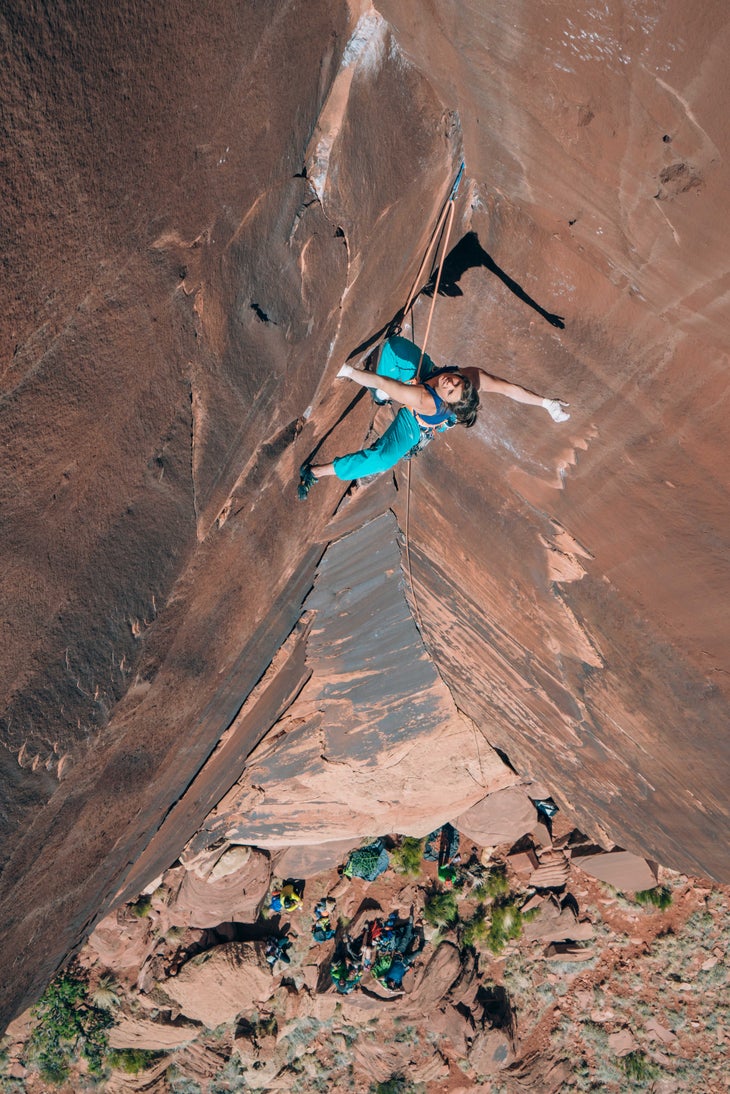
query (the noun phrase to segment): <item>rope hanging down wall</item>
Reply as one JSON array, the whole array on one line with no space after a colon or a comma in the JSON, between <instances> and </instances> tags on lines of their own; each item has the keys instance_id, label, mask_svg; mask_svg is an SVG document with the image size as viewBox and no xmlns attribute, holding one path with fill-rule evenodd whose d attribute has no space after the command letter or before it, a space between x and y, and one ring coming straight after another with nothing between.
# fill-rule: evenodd
<instances>
[{"instance_id":1,"label":"rope hanging down wall","mask_svg":"<svg viewBox=\"0 0 730 1094\"><path fill-rule=\"evenodd\" d=\"M429 336L439 288L444 259L447 253L455 210L455 202L465 166L462 162L449 196L440 215L403 312L404 318L411 308L424 272L434 250L439 257L437 262L434 289L415 379L420 380L421 369ZM406 511L404 532L407 576L411 592L417 625L422 638L426 641L412 573L410 546L411 473L413 461L407 463L406 480ZM441 237L444 241L439 248Z\"/></svg>"}]
</instances>

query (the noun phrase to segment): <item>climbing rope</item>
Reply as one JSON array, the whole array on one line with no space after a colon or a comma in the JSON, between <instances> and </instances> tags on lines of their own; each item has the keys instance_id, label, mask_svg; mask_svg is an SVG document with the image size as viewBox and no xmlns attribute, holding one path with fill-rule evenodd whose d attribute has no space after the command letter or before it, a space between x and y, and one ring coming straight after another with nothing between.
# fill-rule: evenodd
<instances>
[{"instance_id":1,"label":"climbing rope","mask_svg":"<svg viewBox=\"0 0 730 1094\"><path fill-rule=\"evenodd\" d=\"M419 380L439 288L444 259L448 251L448 247L455 209L455 201L464 171L464 163L462 163L448 199L442 211L410 294L402 315L406 316L413 303L420 280L443 229L443 245L440 250L440 259L437 264L433 295L415 379ZM404 536L405 540L406 565L418 629L425 644L425 636L412 573L410 545L411 471L412 461L408 461L406 476L406 510ZM439 253L438 246L435 254Z\"/></svg>"},{"instance_id":2,"label":"climbing rope","mask_svg":"<svg viewBox=\"0 0 730 1094\"><path fill-rule=\"evenodd\" d=\"M448 218L449 222L447 227L445 244L441 252L442 257L438 267L439 282L443 257L447 252L448 243L453 217L455 200L465 167L464 163L462 162L448 199L442 210L420 267L414 281L402 314L407 315L418 293L423 275L442 231L445 222ZM429 318L432 316L436 293L435 291Z\"/></svg>"}]
</instances>

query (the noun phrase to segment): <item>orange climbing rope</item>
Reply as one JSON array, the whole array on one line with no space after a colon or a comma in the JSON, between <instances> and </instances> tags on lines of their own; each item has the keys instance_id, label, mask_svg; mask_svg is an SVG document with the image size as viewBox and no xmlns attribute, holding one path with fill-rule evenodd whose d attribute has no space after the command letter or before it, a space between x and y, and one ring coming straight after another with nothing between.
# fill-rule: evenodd
<instances>
[{"instance_id":1,"label":"orange climbing rope","mask_svg":"<svg viewBox=\"0 0 730 1094\"><path fill-rule=\"evenodd\" d=\"M441 213L424 258L403 312L405 317L413 303L421 278L444 226L443 241L437 266L433 295L415 378L419 380L439 288L444 258L448 251L448 247L455 209L455 200L464 170L464 163L462 163L448 199ZM406 475L406 492L405 547L408 576L418 629L425 643L425 636L412 573L409 530L410 524L411 489L411 471L412 461L409 460Z\"/></svg>"}]
</instances>

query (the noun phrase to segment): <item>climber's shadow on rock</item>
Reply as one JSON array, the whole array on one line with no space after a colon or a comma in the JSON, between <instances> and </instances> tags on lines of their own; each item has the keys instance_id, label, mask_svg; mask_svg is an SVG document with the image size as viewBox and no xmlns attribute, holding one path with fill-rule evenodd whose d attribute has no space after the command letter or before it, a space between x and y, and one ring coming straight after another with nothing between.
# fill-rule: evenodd
<instances>
[{"instance_id":1,"label":"climber's shadow on rock","mask_svg":"<svg viewBox=\"0 0 730 1094\"><path fill-rule=\"evenodd\" d=\"M439 295L454 297L465 295L458 283L464 273L471 268L484 267L494 274L521 300L532 308L555 328L564 329L565 325L564 317L548 311L542 307L513 279L497 264L481 245L476 232L472 231L464 236L445 258L438 290ZM392 320L354 349L347 358L348 363L361 357L371 349L376 352L382 339L400 334L405 317L401 309ZM433 296L436 277L435 271L431 278L421 291L424 295Z\"/></svg>"},{"instance_id":2,"label":"climber's shadow on rock","mask_svg":"<svg viewBox=\"0 0 730 1094\"><path fill-rule=\"evenodd\" d=\"M439 295L454 297L464 295L459 282L464 273L471 268L484 267L494 274L521 300L532 308L554 327L564 329L565 323L562 316L549 312L543 308L515 281L504 270L500 268L480 243L477 233L472 231L464 236L445 258L439 288ZM435 273L423 290L424 295L433 296L436 278Z\"/></svg>"}]
</instances>

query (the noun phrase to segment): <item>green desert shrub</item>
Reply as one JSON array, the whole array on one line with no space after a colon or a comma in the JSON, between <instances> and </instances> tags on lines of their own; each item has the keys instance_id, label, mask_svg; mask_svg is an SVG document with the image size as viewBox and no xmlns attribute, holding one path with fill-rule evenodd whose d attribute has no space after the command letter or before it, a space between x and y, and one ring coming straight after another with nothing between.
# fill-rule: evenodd
<instances>
[{"instance_id":1,"label":"green desert shrub","mask_svg":"<svg viewBox=\"0 0 730 1094\"><path fill-rule=\"evenodd\" d=\"M628 1078L637 1082L644 1082L657 1078L661 1071L652 1063L647 1058L643 1052L636 1050L621 1058L620 1063Z\"/></svg>"},{"instance_id":2,"label":"green desert shrub","mask_svg":"<svg viewBox=\"0 0 730 1094\"><path fill-rule=\"evenodd\" d=\"M135 1049L121 1049L110 1051L107 1055L107 1063L112 1068L120 1070L132 1075L136 1075L147 1069L160 1059L164 1054L157 1052Z\"/></svg>"},{"instance_id":3,"label":"green desert shrub","mask_svg":"<svg viewBox=\"0 0 730 1094\"><path fill-rule=\"evenodd\" d=\"M424 840L412 837L404 837L399 844L391 853L391 864L398 873L414 877L420 875Z\"/></svg>"},{"instance_id":4,"label":"green desert shrub","mask_svg":"<svg viewBox=\"0 0 730 1094\"><path fill-rule=\"evenodd\" d=\"M525 921L531 917L528 913L522 914L516 903L510 901L495 904L490 908L480 905L472 917L462 925L460 935L462 946L475 948L481 943L486 944L493 953L500 954L508 940L519 938Z\"/></svg>"},{"instance_id":5,"label":"green desert shrub","mask_svg":"<svg viewBox=\"0 0 730 1094\"><path fill-rule=\"evenodd\" d=\"M142 918L146 917L150 912L152 904L150 896L146 895L142 895L134 902L130 906L130 910L135 917Z\"/></svg>"},{"instance_id":6,"label":"green desert shrub","mask_svg":"<svg viewBox=\"0 0 730 1094\"><path fill-rule=\"evenodd\" d=\"M489 926L486 919L486 912L484 907L480 905L472 917L464 923L461 929L461 942L462 946L476 948L479 943L485 942L489 934Z\"/></svg>"},{"instance_id":7,"label":"green desert shrub","mask_svg":"<svg viewBox=\"0 0 730 1094\"><path fill-rule=\"evenodd\" d=\"M634 898L637 903L644 905L651 905L663 911L670 906L672 902L672 894L670 889L666 886L658 886L651 889L641 891L634 893Z\"/></svg>"},{"instance_id":8,"label":"green desert shrub","mask_svg":"<svg viewBox=\"0 0 730 1094\"><path fill-rule=\"evenodd\" d=\"M522 915L518 906L513 901L494 905L491 911L491 920L488 934L486 940L487 944L494 954L501 953L506 943L510 940L519 938L522 931Z\"/></svg>"},{"instance_id":9,"label":"green desert shrub","mask_svg":"<svg viewBox=\"0 0 730 1094\"><path fill-rule=\"evenodd\" d=\"M431 889L427 894L424 905L424 918L432 927L452 926L458 921L458 912L456 900L453 892Z\"/></svg>"},{"instance_id":10,"label":"green desert shrub","mask_svg":"<svg viewBox=\"0 0 730 1094\"><path fill-rule=\"evenodd\" d=\"M473 891L473 896L480 901L490 900L495 901L507 896L509 892L509 882L505 871L503 867L495 867L489 871L485 877L478 884Z\"/></svg>"},{"instance_id":11,"label":"green desert shrub","mask_svg":"<svg viewBox=\"0 0 730 1094\"><path fill-rule=\"evenodd\" d=\"M28 1063L35 1066L45 1081L58 1086L66 1081L72 1061L81 1056L85 1059L92 1074L101 1074L108 1042L107 1030L114 1022L107 1010L94 1006L87 996L87 985L72 974L63 974L51 983L32 1012L38 1022L27 1044L26 1055Z\"/></svg>"},{"instance_id":12,"label":"green desert shrub","mask_svg":"<svg viewBox=\"0 0 730 1094\"><path fill-rule=\"evenodd\" d=\"M370 1094L416 1094L416 1092L423 1088L420 1084L417 1086L412 1083L402 1074L396 1074L386 1081L373 1083L370 1088Z\"/></svg>"}]
</instances>

